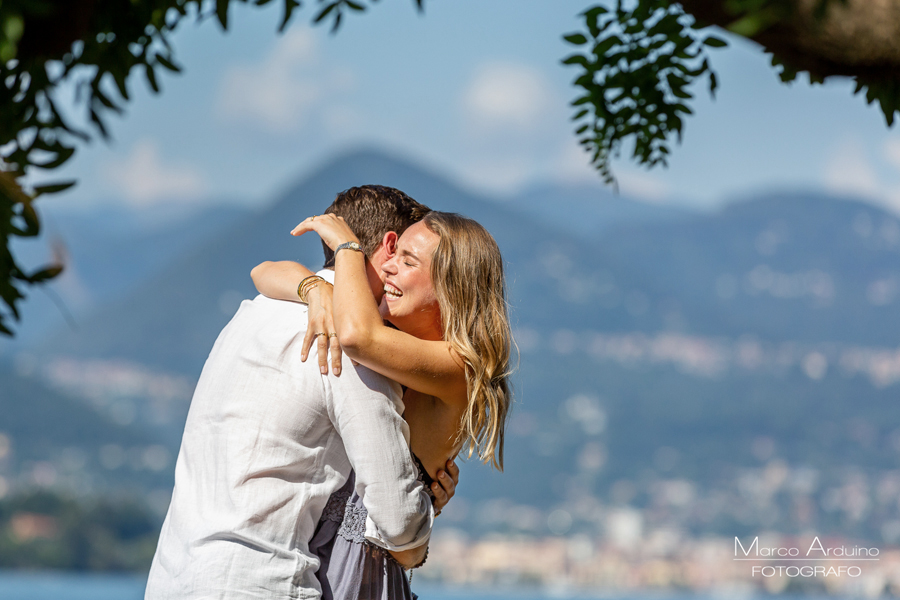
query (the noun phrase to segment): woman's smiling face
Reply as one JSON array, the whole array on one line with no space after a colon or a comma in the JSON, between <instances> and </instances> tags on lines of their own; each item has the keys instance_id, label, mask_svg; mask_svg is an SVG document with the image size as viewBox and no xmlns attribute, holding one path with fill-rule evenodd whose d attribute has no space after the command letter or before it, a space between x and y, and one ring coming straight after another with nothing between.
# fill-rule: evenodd
<instances>
[{"instance_id":1,"label":"woman's smiling face","mask_svg":"<svg viewBox=\"0 0 900 600\"><path fill-rule=\"evenodd\" d=\"M432 257L441 238L433 232L423 223L419 222L409 227L398 240L396 254L381 266L385 276L384 294L379 307L381 316L401 330L416 336L428 339L442 336L440 311L431 276Z\"/></svg>"}]
</instances>

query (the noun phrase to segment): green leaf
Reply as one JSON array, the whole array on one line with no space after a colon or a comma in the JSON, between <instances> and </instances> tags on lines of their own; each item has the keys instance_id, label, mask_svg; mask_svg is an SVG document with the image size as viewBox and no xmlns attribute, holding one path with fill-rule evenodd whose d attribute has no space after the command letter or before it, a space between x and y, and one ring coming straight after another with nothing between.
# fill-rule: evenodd
<instances>
[{"instance_id":1,"label":"green leaf","mask_svg":"<svg viewBox=\"0 0 900 600\"><path fill-rule=\"evenodd\" d=\"M20 216L25 225L26 226L22 229L17 228L17 235L24 237L34 237L40 234L40 221L36 211L30 202L22 204L22 212Z\"/></svg>"},{"instance_id":2,"label":"green leaf","mask_svg":"<svg viewBox=\"0 0 900 600\"><path fill-rule=\"evenodd\" d=\"M339 2L334 2L327 6L322 10L319 13L313 20L314 23L318 23L325 19L331 12L337 8Z\"/></svg>"},{"instance_id":3,"label":"green leaf","mask_svg":"<svg viewBox=\"0 0 900 600\"><path fill-rule=\"evenodd\" d=\"M42 195L49 194L58 193L72 187L77 183L75 180L65 182L34 187L34 199Z\"/></svg>"},{"instance_id":4,"label":"green leaf","mask_svg":"<svg viewBox=\"0 0 900 600\"><path fill-rule=\"evenodd\" d=\"M563 36L563 39L569 43L578 46L586 44L588 41L587 37L582 34L575 33Z\"/></svg>"},{"instance_id":5,"label":"green leaf","mask_svg":"<svg viewBox=\"0 0 900 600\"><path fill-rule=\"evenodd\" d=\"M345 4L351 9L355 11L363 11L365 10L365 6L351 0L345 0Z\"/></svg>"},{"instance_id":6,"label":"green leaf","mask_svg":"<svg viewBox=\"0 0 900 600\"><path fill-rule=\"evenodd\" d=\"M98 89L93 90L93 98L99 101L102 105L111 110L115 112L120 114L122 113L122 109L116 105L104 94Z\"/></svg>"},{"instance_id":7,"label":"green leaf","mask_svg":"<svg viewBox=\"0 0 900 600\"><path fill-rule=\"evenodd\" d=\"M561 61L563 65L568 65L579 64L587 68L589 65L589 60L585 56L578 54L573 54L566 58Z\"/></svg>"},{"instance_id":8,"label":"green leaf","mask_svg":"<svg viewBox=\"0 0 900 600\"><path fill-rule=\"evenodd\" d=\"M285 0L285 4L284 13L283 17L278 29L279 32L283 32L286 28L292 16L295 9L302 4L297 0Z\"/></svg>"},{"instance_id":9,"label":"green leaf","mask_svg":"<svg viewBox=\"0 0 900 600\"><path fill-rule=\"evenodd\" d=\"M171 61L163 55L156 55L156 61L164 67L170 71L179 73L182 71L181 67Z\"/></svg>"},{"instance_id":10,"label":"green leaf","mask_svg":"<svg viewBox=\"0 0 900 600\"><path fill-rule=\"evenodd\" d=\"M30 283L39 283L53 278L59 275L63 270L63 265L53 265L44 268L28 276L27 279Z\"/></svg>"},{"instance_id":11,"label":"green leaf","mask_svg":"<svg viewBox=\"0 0 900 600\"><path fill-rule=\"evenodd\" d=\"M752 13L726 26L728 31L744 37L751 38L758 33L765 27L765 23L762 17L757 13Z\"/></svg>"},{"instance_id":12,"label":"green leaf","mask_svg":"<svg viewBox=\"0 0 900 600\"><path fill-rule=\"evenodd\" d=\"M602 5L597 5L583 12L581 15L589 19L596 19L600 14L606 14L610 11Z\"/></svg>"},{"instance_id":13,"label":"green leaf","mask_svg":"<svg viewBox=\"0 0 900 600\"><path fill-rule=\"evenodd\" d=\"M155 93L159 93L160 89L157 81L155 72L153 66L148 63L145 67L145 72L147 80L151 88Z\"/></svg>"},{"instance_id":14,"label":"green leaf","mask_svg":"<svg viewBox=\"0 0 900 600\"><path fill-rule=\"evenodd\" d=\"M710 47L717 48L722 48L728 45L726 41L713 36L709 36L703 40L703 44Z\"/></svg>"},{"instance_id":15,"label":"green leaf","mask_svg":"<svg viewBox=\"0 0 900 600\"><path fill-rule=\"evenodd\" d=\"M33 162L34 165L40 168L49 170L54 169L59 167L69 160L73 155L75 151L75 148L59 145L58 149L54 150L56 157L46 163L39 163ZM97 127L101 129L101 132L105 132L105 128L100 123ZM93 119L96 114L92 108L91 113ZM99 119L99 116L95 121L96 123Z\"/></svg>"},{"instance_id":16,"label":"green leaf","mask_svg":"<svg viewBox=\"0 0 900 600\"><path fill-rule=\"evenodd\" d=\"M109 139L109 134L104 123L95 110L91 109L89 112L90 119L93 122L100 132L101 136L105 139Z\"/></svg>"},{"instance_id":17,"label":"green leaf","mask_svg":"<svg viewBox=\"0 0 900 600\"><path fill-rule=\"evenodd\" d=\"M216 0L216 15L219 22L223 30L227 30L228 26L228 11L230 0Z\"/></svg>"}]
</instances>

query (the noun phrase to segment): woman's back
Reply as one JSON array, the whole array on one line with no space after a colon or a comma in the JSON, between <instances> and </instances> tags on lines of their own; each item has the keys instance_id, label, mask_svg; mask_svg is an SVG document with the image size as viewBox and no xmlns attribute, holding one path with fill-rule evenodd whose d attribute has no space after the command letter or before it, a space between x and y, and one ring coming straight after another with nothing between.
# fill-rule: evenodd
<instances>
[{"instance_id":1,"label":"woman's back","mask_svg":"<svg viewBox=\"0 0 900 600\"><path fill-rule=\"evenodd\" d=\"M420 460L431 477L435 478L438 471L445 468L447 461L455 457L459 451L461 444L459 437L460 426L464 407L459 404L450 404L432 396L408 388L403 398L405 408L404 417L410 428L410 446L412 451Z\"/></svg>"}]
</instances>

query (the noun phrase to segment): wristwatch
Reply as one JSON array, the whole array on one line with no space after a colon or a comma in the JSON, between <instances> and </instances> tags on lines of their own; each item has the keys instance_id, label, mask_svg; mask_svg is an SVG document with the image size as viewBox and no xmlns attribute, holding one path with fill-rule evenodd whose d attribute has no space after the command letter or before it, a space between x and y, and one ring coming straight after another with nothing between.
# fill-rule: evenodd
<instances>
[{"instance_id":1,"label":"wristwatch","mask_svg":"<svg viewBox=\"0 0 900 600\"><path fill-rule=\"evenodd\" d=\"M350 249L358 251L364 253L363 249L359 243L354 241L350 241L338 245L334 252L335 257L342 249Z\"/></svg>"}]
</instances>

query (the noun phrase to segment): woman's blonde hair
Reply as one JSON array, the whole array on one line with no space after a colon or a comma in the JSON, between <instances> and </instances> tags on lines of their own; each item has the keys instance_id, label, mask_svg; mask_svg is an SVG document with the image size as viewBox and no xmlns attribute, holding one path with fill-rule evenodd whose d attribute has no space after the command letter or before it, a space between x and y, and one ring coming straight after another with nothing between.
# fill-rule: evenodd
<instances>
[{"instance_id":1,"label":"woman's blonde hair","mask_svg":"<svg viewBox=\"0 0 900 600\"><path fill-rule=\"evenodd\" d=\"M512 398L509 384L512 335L508 315L502 258L496 242L487 230L475 221L457 214L433 211L426 214L423 221L429 229L441 238L432 257L431 274L442 317L443 337L464 361L469 401L462 420L459 436L470 456L475 452L484 463L490 463L499 470L503 469L504 432Z\"/></svg>"}]
</instances>

